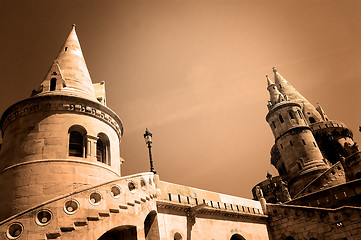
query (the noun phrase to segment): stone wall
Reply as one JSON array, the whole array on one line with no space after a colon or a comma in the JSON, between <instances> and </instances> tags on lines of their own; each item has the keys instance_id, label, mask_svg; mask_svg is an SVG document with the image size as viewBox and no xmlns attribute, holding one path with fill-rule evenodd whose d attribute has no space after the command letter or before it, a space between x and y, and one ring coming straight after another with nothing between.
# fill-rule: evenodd
<instances>
[{"instance_id":1,"label":"stone wall","mask_svg":"<svg viewBox=\"0 0 361 240\"><path fill-rule=\"evenodd\" d=\"M271 238L273 240L284 240L288 237L294 237L288 239L303 240L349 240L356 240L361 239L361 208L357 207L343 207L335 209L329 209L313 207L284 205L276 204L266 204L269 212L269 226Z\"/></svg>"},{"instance_id":2,"label":"stone wall","mask_svg":"<svg viewBox=\"0 0 361 240\"><path fill-rule=\"evenodd\" d=\"M267 216L263 212L260 202L243 198L228 195L180 185L161 181L156 181L158 194L157 208L161 239L177 239L176 236L180 236L184 239L230 239L238 234L248 240L261 240L268 239L267 224Z\"/></svg>"},{"instance_id":3,"label":"stone wall","mask_svg":"<svg viewBox=\"0 0 361 240\"><path fill-rule=\"evenodd\" d=\"M293 205L302 205L318 207L339 207L347 205L357 206L361 206L361 179L350 181L350 182L329 188L310 194L294 199L286 204Z\"/></svg>"}]
</instances>

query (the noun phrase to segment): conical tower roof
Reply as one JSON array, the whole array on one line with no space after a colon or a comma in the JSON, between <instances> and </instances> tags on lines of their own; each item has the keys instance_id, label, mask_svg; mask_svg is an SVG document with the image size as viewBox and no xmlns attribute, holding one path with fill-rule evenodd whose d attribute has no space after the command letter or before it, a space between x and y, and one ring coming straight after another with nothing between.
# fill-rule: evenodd
<instances>
[{"instance_id":1,"label":"conical tower roof","mask_svg":"<svg viewBox=\"0 0 361 240\"><path fill-rule=\"evenodd\" d=\"M75 25L73 25L72 29L62 48L41 85L40 89L34 94L34 96L51 94L70 95L89 99L97 102L95 95L93 85L90 76L80 45L75 29Z\"/></svg>"},{"instance_id":2,"label":"conical tower roof","mask_svg":"<svg viewBox=\"0 0 361 240\"><path fill-rule=\"evenodd\" d=\"M274 75L275 79L275 83L279 91L290 101L299 103L302 107L303 112L308 122L312 124L312 123L316 122L323 121L323 120L320 114L313 105L296 90L287 80L280 75L276 69L277 68L273 68Z\"/></svg>"},{"instance_id":3,"label":"conical tower roof","mask_svg":"<svg viewBox=\"0 0 361 240\"><path fill-rule=\"evenodd\" d=\"M285 101L285 99L281 92L278 89L275 83L273 83L270 79L268 75L266 75L267 83L268 86L267 87L268 90L270 95L270 101L272 105L272 106L280 102Z\"/></svg>"},{"instance_id":4,"label":"conical tower roof","mask_svg":"<svg viewBox=\"0 0 361 240\"><path fill-rule=\"evenodd\" d=\"M266 75L267 83L268 88L269 86L274 85L274 84L270 79L268 75Z\"/></svg>"},{"instance_id":5,"label":"conical tower roof","mask_svg":"<svg viewBox=\"0 0 361 240\"><path fill-rule=\"evenodd\" d=\"M316 109L320 114L322 117L324 121L328 121L329 120L326 114L320 104L317 103L318 107L317 105Z\"/></svg>"}]
</instances>

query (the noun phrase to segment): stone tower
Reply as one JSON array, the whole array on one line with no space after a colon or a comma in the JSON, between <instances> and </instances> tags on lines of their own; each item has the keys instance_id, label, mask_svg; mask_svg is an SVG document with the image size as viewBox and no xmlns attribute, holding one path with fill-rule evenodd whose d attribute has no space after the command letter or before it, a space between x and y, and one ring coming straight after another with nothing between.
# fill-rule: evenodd
<instances>
[{"instance_id":1,"label":"stone tower","mask_svg":"<svg viewBox=\"0 0 361 240\"><path fill-rule=\"evenodd\" d=\"M266 119L269 124L275 138L275 144L272 148L271 153L271 162L277 169L282 179L287 181L290 193L292 197L298 193L308 184L329 168L329 164L324 158L320 150L309 126L309 119L320 120L321 116L317 110L295 89L277 72L274 67L275 84L267 77L268 86L267 88L270 94L270 100L268 104L269 113L267 114ZM308 118L305 117L305 111L307 112Z\"/></svg>"},{"instance_id":2,"label":"stone tower","mask_svg":"<svg viewBox=\"0 0 361 240\"><path fill-rule=\"evenodd\" d=\"M1 201L0 221L21 212L30 207L44 203L55 197L88 185L94 185L120 177L120 166L123 161L120 157L120 141L123 131L122 123L119 117L105 105L105 95L100 93L98 97L94 92L104 93L104 83L97 84L95 91L80 46L74 26L45 78L38 89L32 93L31 97L14 104L5 111L1 119L0 125L2 130L3 142L0 157L0 191Z\"/></svg>"},{"instance_id":3,"label":"stone tower","mask_svg":"<svg viewBox=\"0 0 361 240\"><path fill-rule=\"evenodd\" d=\"M343 157L347 157L358 151L357 145L353 141L353 136L352 131L348 129L344 123L334 120L330 120L320 105L315 107L305 98L285 79L279 74L274 67L275 82L276 86L283 95L287 96L290 101L300 104L302 112L308 125L311 129L313 134L324 157L333 164L337 162Z\"/></svg>"}]
</instances>

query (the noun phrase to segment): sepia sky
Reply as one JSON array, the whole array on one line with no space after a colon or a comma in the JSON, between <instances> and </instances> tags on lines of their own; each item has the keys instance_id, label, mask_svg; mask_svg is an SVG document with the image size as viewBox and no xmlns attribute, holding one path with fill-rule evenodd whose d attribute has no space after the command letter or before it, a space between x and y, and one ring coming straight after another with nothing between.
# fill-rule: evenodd
<instances>
[{"instance_id":1,"label":"sepia sky","mask_svg":"<svg viewBox=\"0 0 361 240\"><path fill-rule=\"evenodd\" d=\"M342 121L353 130L356 141L361 142L361 133L357 131L361 121L361 1L317 0L160 0L64 0L60 1L38 0L1 0L0 5L0 44L1 48L0 69L0 113L12 104L30 96L32 90L38 87L61 48L74 23L93 82L106 81L107 105L118 114L123 122L125 130L121 145L122 156L125 160L122 169L122 175L149 171L149 162L143 136L146 126L153 134L153 154L155 167L162 180L243 197L251 198L251 188L265 177L267 170L276 175L276 171L270 164L270 149L275 141L266 121L268 95L265 74L272 76L273 66L313 104L320 103L330 119Z\"/></svg>"}]
</instances>

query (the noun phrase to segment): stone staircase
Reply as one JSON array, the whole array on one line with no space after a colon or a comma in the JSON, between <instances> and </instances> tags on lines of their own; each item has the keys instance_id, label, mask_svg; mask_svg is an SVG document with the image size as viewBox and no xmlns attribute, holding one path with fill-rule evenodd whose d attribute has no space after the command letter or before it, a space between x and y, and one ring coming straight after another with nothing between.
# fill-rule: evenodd
<instances>
[{"instance_id":1,"label":"stone staircase","mask_svg":"<svg viewBox=\"0 0 361 240\"><path fill-rule=\"evenodd\" d=\"M10 239L29 240L66 239L88 239L87 236L92 236L92 239L98 239L104 232L117 226L137 224L141 229L143 226L143 222L149 212L156 209L156 203L155 199L157 195L153 173L144 173L125 177L88 188L51 200L15 215L5 220L0 223L0 234L6 236Z\"/></svg>"}]
</instances>

